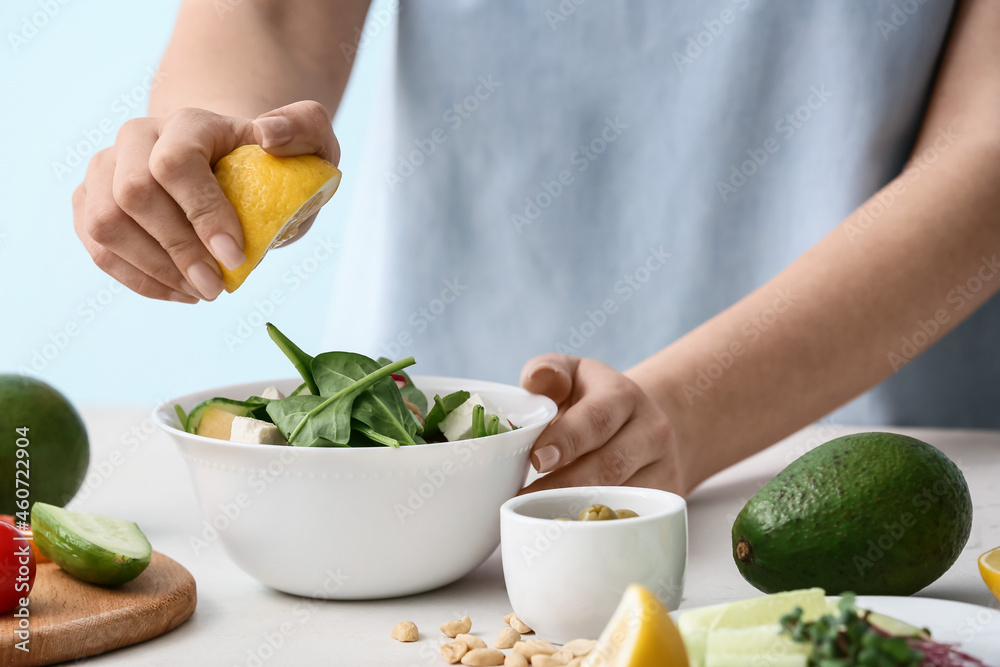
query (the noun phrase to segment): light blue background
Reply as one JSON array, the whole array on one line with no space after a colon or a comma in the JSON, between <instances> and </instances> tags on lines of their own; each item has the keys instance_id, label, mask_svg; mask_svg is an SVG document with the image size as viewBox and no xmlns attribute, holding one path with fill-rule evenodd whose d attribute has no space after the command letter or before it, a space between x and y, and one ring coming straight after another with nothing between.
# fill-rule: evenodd
<instances>
[{"instance_id":1,"label":"light blue background","mask_svg":"<svg viewBox=\"0 0 1000 667\"><path fill-rule=\"evenodd\" d=\"M113 142L114 132L102 137L80 163L59 178L53 163L66 163L68 152L109 123L116 129L128 118L145 115L148 72L155 68L170 36L179 2L132 2L125 0L6 1L0 5L0 206L0 278L4 291L0 324L0 373L31 370L81 405L119 404L146 405L205 387L294 374L265 333L261 322L272 318L306 349L319 350L337 257L320 250L320 241L337 242L341 237L372 115L375 82L390 64L394 48L394 27L369 26L334 127L342 146L344 179L337 195L323 210L307 239L272 253L238 292L213 302L189 306L148 300L122 289L94 265L73 232L70 197L84 176L89 155ZM42 25L33 36L23 23L34 16ZM285 302L267 306L275 289ZM11 35L28 36L24 43L13 44ZM122 96L135 98L129 109ZM388 3L375 2L374 11ZM68 326L76 335L64 335Z\"/></svg>"}]
</instances>

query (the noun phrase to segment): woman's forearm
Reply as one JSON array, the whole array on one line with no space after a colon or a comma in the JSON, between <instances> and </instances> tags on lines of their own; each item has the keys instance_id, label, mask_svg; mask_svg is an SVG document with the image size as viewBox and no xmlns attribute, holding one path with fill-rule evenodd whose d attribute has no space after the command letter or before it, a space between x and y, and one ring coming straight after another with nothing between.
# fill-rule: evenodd
<instances>
[{"instance_id":1,"label":"woman's forearm","mask_svg":"<svg viewBox=\"0 0 1000 667\"><path fill-rule=\"evenodd\" d=\"M349 76L359 32L363 25L370 0L245 0L241 2L220 2L216 0L186 0L181 7L174 32L160 65L157 81L150 94L149 115L165 115L182 107L197 107L223 114L250 118L295 101L311 99L321 102L332 115L338 106Z\"/></svg>"},{"instance_id":2,"label":"woman's forearm","mask_svg":"<svg viewBox=\"0 0 1000 667\"><path fill-rule=\"evenodd\" d=\"M967 5L957 21L953 40L965 41L949 51L912 160L901 174L775 278L733 306L628 372L667 412L672 419L682 447L691 448L686 466L687 487L796 431L872 387L950 331L1000 288L1000 134L988 117L1000 102L1000 67L982 64L978 58L998 59L998 47L976 42ZM988 29L997 27L997 12L984 18Z\"/></svg>"}]
</instances>

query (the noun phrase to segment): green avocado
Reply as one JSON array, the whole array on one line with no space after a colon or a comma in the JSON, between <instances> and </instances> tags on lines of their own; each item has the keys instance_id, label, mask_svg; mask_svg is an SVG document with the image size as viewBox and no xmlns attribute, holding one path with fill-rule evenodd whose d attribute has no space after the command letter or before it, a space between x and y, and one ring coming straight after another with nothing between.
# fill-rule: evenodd
<instances>
[{"instance_id":1,"label":"green avocado","mask_svg":"<svg viewBox=\"0 0 1000 667\"><path fill-rule=\"evenodd\" d=\"M63 506L71 500L83 483L89 461L89 445L86 429L78 413L64 396L46 383L23 375L0 374L0 514L26 513L32 502L38 501Z\"/></svg>"},{"instance_id":2,"label":"green avocado","mask_svg":"<svg viewBox=\"0 0 1000 667\"><path fill-rule=\"evenodd\" d=\"M733 557L741 575L765 594L818 586L833 595L848 591L866 595L911 595L935 581L955 562L970 536L973 509L970 494L962 472L951 460L931 445L904 435L873 432L845 436L826 442L793 462L750 499L737 517L732 528Z\"/></svg>"}]
</instances>

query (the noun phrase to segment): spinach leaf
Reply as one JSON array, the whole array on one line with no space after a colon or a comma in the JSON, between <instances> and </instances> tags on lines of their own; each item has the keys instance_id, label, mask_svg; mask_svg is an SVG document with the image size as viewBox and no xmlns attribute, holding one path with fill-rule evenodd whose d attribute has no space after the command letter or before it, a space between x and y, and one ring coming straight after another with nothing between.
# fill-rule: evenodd
<instances>
[{"instance_id":1,"label":"spinach leaf","mask_svg":"<svg viewBox=\"0 0 1000 667\"><path fill-rule=\"evenodd\" d=\"M397 448L403 445L414 443L405 443L388 436L382 434L376 431L366 424L356 420L351 423L354 431L366 437L375 444Z\"/></svg>"},{"instance_id":2,"label":"spinach leaf","mask_svg":"<svg viewBox=\"0 0 1000 667\"><path fill-rule=\"evenodd\" d=\"M304 352L271 323L267 323L266 326L269 336L278 346L295 367L301 376L313 395L321 395L312 376L310 369L313 358Z\"/></svg>"},{"instance_id":3,"label":"spinach leaf","mask_svg":"<svg viewBox=\"0 0 1000 667\"><path fill-rule=\"evenodd\" d=\"M318 373L324 387L335 391L331 395L324 392L320 403L305 413L287 437L290 444L299 445L298 438L304 438L304 445L325 439L333 443L345 445L350 442L352 408L358 396L375 385L381 380L390 380L384 384L395 391L400 405L405 409L394 383L389 375L416 362L411 357L380 368L376 362L365 357L348 353L326 353L315 360L313 372ZM348 385L352 374L363 374ZM365 374L364 368L376 367L375 371ZM294 397L299 400L308 397Z\"/></svg>"},{"instance_id":4,"label":"spinach leaf","mask_svg":"<svg viewBox=\"0 0 1000 667\"><path fill-rule=\"evenodd\" d=\"M324 399L319 396L307 396L291 396L284 399L272 401L266 406L266 410L272 421L287 440L291 443L290 435L309 412L323 403ZM313 446L313 443L309 443L304 440L293 443L300 446Z\"/></svg>"},{"instance_id":5,"label":"spinach leaf","mask_svg":"<svg viewBox=\"0 0 1000 667\"><path fill-rule=\"evenodd\" d=\"M356 421L366 425L377 433L406 445L415 444L413 437L421 427L412 412L406 407L399 389L392 378L387 376L372 384L354 399L351 415ZM332 352L317 356L312 363L313 374L322 394L328 396L342 390L356 380L392 366L381 366L375 361L363 355L344 352Z\"/></svg>"},{"instance_id":6,"label":"spinach leaf","mask_svg":"<svg viewBox=\"0 0 1000 667\"><path fill-rule=\"evenodd\" d=\"M401 395L420 409L422 415L426 416L428 411L428 402L426 397L422 391L415 385L409 375L402 370L395 375L401 375L406 381L405 387L400 388ZM381 367L393 363L388 357L380 357L377 361Z\"/></svg>"},{"instance_id":7,"label":"spinach leaf","mask_svg":"<svg viewBox=\"0 0 1000 667\"><path fill-rule=\"evenodd\" d=\"M471 394L467 391L458 391L447 395L443 398L439 395L435 395L434 400L434 406L426 415L423 433L423 437L428 441L432 441L432 439L443 437L440 431L440 424L448 414L458 407L470 398Z\"/></svg>"}]
</instances>

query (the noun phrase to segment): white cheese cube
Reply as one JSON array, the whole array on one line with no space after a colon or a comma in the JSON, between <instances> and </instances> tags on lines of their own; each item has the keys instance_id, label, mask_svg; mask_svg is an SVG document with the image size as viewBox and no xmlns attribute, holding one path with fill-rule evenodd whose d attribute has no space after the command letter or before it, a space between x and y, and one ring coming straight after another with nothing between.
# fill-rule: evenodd
<instances>
[{"instance_id":1,"label":"white cheese cube","mask_svg":"<svg viewBox=\"0 0 1000 667\"><path fill-rule=\"evenodd\" d=\"M288 445L286 439L275 425L265 421L247 417L238 416L233 420L230 441L237 442L255 444Z\"/></svg>"},{"instance_id":2,"label":"white cheese cube","mask_svg":"<svg viewBox=\"0 0 1000 667\"><path fill-rule=\"evenodd\" d=\"M273 400L278 400L282 399L286 397L283 393L274 386L270 386L260 393L260 397Z\"/></svg>"},{"instance_id":3,"label":"white cheese cube","mask_svg":"<svg viewBox=\"0 0 1000 667\"><path fill-rule=\"evenodd\" d=\"M473 394L467 400L447 415L440 425L440 429L447 440L452 441L462 440L471 438L473 412L474 406L480 405L484 406L486 424L488 424L492 415L499 415L499 434L511 430L509 422L493 405L477 394Z\"/></svg>"}]
</instances>

